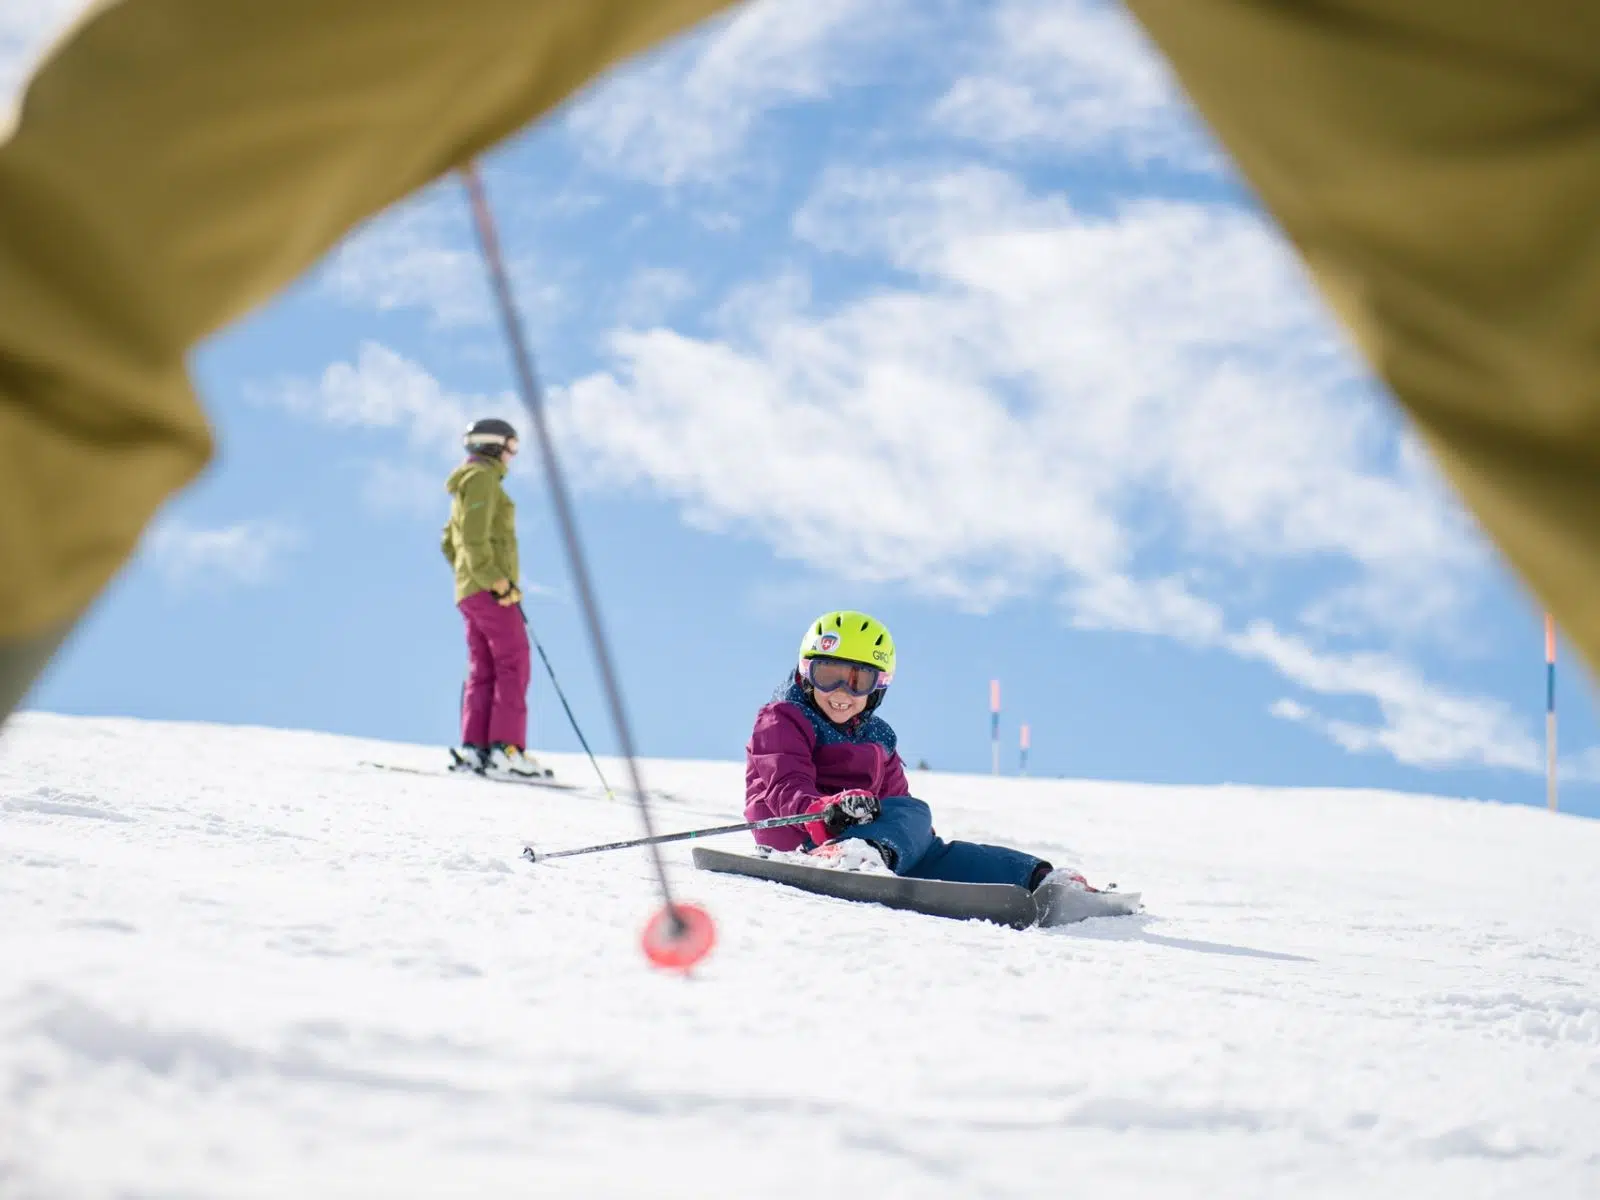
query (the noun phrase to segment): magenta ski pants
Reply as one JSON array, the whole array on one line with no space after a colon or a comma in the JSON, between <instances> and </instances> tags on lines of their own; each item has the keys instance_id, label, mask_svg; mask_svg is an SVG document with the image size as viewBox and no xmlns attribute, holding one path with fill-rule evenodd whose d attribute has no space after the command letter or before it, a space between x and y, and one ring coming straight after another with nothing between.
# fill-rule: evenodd
<instances>
[{"instance_id":1,"label":"magenta ski pants","mask_svg":"<svg viewBox=\"0 0 1600 1200\"><path fill-rule=\"evenodd\" d=\"M518 606L501 606L491 592L481 590L457 604L464 618L469 655L469 668L461 705L461 743L482 746L503 742L527 748L527 692L531 670L528 633Z\"/></svg>"}]
</instances>

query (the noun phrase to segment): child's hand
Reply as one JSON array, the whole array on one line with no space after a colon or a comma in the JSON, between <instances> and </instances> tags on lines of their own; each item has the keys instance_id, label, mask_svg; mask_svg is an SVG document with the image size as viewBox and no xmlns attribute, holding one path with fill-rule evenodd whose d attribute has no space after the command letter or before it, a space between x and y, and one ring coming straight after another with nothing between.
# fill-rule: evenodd
<instances>
[{"instance_id":1,"label":"child's hand","mask_svg":"<svg viewBox=\"0 0 1600 1200\"><path fill-rule=\"evenodd\" d=\"M869 823L877 818L880 812L879 800L872 793L862 790L852 789L831 796L822 812L824 825L830 837L837 837L851 826Z\"/></svg>"},{"instance_id":2,"label":"child's hand","mask_svg":"<svg viewBox=\"0 0 1600 1200\"><path fill-rule=\"evenodd\" d=\"M853 789L830 796L821 797L812 803L808 811L816 815L817 820L807 822L804 827L811 840L818 845L837 837L853 825L869 823L879 815L880 808L878 800L871 792Z\"/></svg>"}]
</instances>

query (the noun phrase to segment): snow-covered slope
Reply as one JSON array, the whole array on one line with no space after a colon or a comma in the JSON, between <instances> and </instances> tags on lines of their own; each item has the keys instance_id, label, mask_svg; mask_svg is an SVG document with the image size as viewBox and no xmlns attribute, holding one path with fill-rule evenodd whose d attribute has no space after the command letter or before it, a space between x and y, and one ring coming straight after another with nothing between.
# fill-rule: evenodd
<instances>
[{"instance_id":1,"label":"snow-covered slope","mask_svg":"<svg viewBox=\"0 0 1600 1200\"><path fill-rule=\"evenodd\" d=\"M360 759L430 763L438 752L302 733L25 715L0 739L0 1194L10 1199L92 1197L1079 1197L1600 1197L1600 824L1509 807L1382 793L1179 788L916 775L945 835L1009 841L1146 894L1146 916L1024 933L868 908L688 869L686 847L668 847L675 884L718 918L722 943L693 979L656 974L643 963L636 935L656 903L642 851L530 865L517 857L525 836L547 849L634 835L633 811L594 792L558 793L371 771ZM743 767L732 763L652 762L663 829L709 823L738 813ZM589 782L583 759L556 759L566 778Z\"/></svg>"}]
</instances>

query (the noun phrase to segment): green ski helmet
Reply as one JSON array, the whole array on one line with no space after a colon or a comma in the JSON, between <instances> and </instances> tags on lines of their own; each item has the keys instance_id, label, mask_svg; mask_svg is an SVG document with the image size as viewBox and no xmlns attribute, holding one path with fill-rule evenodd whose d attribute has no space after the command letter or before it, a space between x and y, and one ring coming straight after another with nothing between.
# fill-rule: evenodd
<instances>
[{"instance_id":1,"label":"green ski helmet","mask_svg":"<svg viewBox=\"0 0 1600 1200\"><path fill-rule=\"evenodd\" d=\"M867 711L877 708L894 677L896 658L895 644L887 627L866 613L850 610L838 610L826 613L808 625L799 648L797 668L800 681L809 682L809 664L812 659L823 658L861 664L876 669L879 673Z\"/></svg>"}]
</instances>

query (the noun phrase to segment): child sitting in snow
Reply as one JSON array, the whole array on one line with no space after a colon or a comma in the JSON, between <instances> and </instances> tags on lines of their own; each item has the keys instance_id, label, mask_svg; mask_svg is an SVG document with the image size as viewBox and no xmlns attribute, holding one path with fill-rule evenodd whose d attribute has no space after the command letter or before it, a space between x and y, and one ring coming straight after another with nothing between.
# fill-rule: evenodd
<instances>
[{"instance_id":1,"label":"child sitting in snow","mask_svg":"<svg viewBox=\"0 0 1600 1200\"><path fill-rule=\"evenodd\" d=\"M876 713L895 674L895 648L887 627L864 613L836 610L811 623L801 644L797 668L779 698L760 709L747 749L745 817L751 821L813 812L816 821L755 831L757 843L779 851L803 851L834 866L890 870L901 876L962 882L1015 884L1033 890L1045 884L1084 888L1083 878L1032 855L1004 847L941 839L934 831L928 804L911 796L892 728Z\"/></svg>"}]
</instances>

